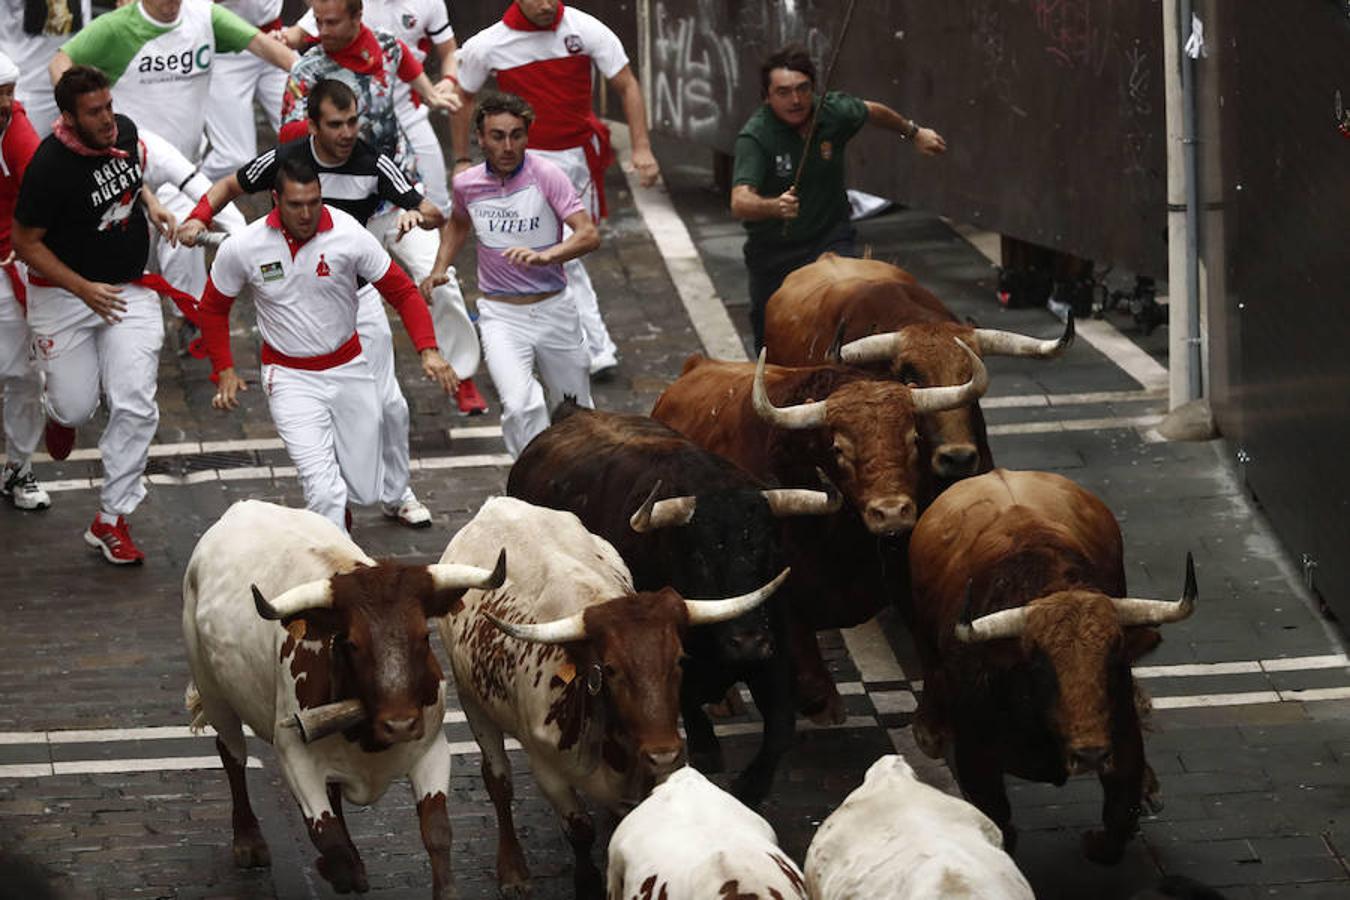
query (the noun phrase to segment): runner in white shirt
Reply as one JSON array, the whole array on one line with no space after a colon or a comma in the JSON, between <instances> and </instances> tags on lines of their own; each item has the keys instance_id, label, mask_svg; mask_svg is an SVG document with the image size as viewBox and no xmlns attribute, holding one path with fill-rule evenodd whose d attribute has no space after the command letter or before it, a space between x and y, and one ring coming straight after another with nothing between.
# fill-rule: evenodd
<instances>
[{"instance_id":1,"label":"runner in white shirt","mask_svg":"<svg viewBox=\"0 0 1350 900\"><path fill-rule=\"evenodd\" d=\"M597 67L621 102L630 133L633 165L645 187L654 184L660 173L651 150L641 89L617 35L595 17L554 0L516 0L506 10L503 19L468 39L457 54L459 84L468 101L493 74L501 90L519 95L534 108L537 118L531 130L531 153L547 156L567 173L596 222L607 214L603 183L604 171L613 160L608 129L592 111L592 65ZM612 376L617 364L617 350L605 327L590 278L581 262L574 259L566 268L586 335L592 374L602 379ZM463 110L452 118L452 137L457 173L470 164L468 153L469 118Z\"/></svg>"},{"instance_id":2,"label":"runner in white shirt","mask_svg":"<svg viewBox=\"0 0 1350 900\"><path fill-rule=\"evenodd\" d=\"M442 77L454 77L456 73L455 53L457 44L449 19L445 0L363 0L362 20L367 26L387 32L404 42L424 66L434 48ZM395 90L398 117L416 155L418 172L421 177L423 193L445 213L449 212L448 182L442 148L431 126L426 106L420 103L407 86L400 81ZM298 49L304 44L318 39L318 27L312 10L305 13L295 25L285 30L288 45Z\"/></svg>"},{"instance_id":3,"label":"runner in white shirt","mask_svg":"<svg viewBox=\"0 0 1350 900\"><path fill-rule=\"evenodd\" d=\"M453 371L438 351L428 309L412 283L367 230L348 214L323 205L318 174L304 159L288 157L276 175L275 209L221 245L202 301L203 338L220 383L212 405L220 409L234 409L245 384L235 371L229 345L229 309L245 284L252 289L260 334L263 338L261 375L274 423L297 470L308 508L343 526L348 500L365 505L378 503L384 478L381 439L381 399L377 382L357 336L358 278L365 278L398 311L421 357L424 372L450 393L454 385Z\"/></svg>"},{"instance_id":4,"label":"runner in white shirt","mask_svg":"<svg viewBox=\"0 0 1350 900\"><path fill-rule=\"evenodd\" d=\"M41 139L51 133L53 123L59 115L47 69L60 47L92 19L91 0L0 0L0 20L6 24L0 31L0 50L12 59L21 72L14 95L25 107L34 130Z\"/></svg>"},{"instance_id":5,"label":"runner in white shirt","mask_svg":"<svg viewBox=\"0 0 1350 900\"><path fill-rule=\"evenodd\" d=\"M282 98L287 72L248 52L218 53L212 66L209 100L206 111L205 128L210 147L202 160L202 171L212 183L231 173L258 154L254 107L255 100L261 106L274 134L279 130ZM283 0L215 0L219 5L231 11L267 35L279 39L282 31L281 19Z\"/></svg>"},{"instance_id":6,"label":"runner in white shirt","mask_svg":"<svg viewBox=\"0 0 1350 900\"><path fill-rule=\"evenodd\" d=\"M473 231L478 237L478 286L484 293L478 304L484 357L502 401L502 433L508 452L516 458L533 437L550 425L550 410L569 395L583 406L592 406L585 341L563 264L595 249L600 243L599 233L563 170L526 148L533 111L519 96L501 94L484 96L475 115L479 140L488 162L455 175L453 208L432 273L419 284L425 297L447 277L448 266ZM537 367L543 386L533 376Z\"/></svg>"}]
</instances>

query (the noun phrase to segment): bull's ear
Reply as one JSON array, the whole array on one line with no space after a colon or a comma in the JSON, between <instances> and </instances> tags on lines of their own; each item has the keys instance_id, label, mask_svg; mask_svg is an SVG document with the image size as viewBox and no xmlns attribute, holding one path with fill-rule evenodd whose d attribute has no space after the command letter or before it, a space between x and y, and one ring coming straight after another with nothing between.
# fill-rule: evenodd
<instances>
[{"instance_id":1,"label":"bull's ear","mask_svg":"<svg viewBox=\"0 0 1350 900\"><path fill-rule=\"evenodd\" d=\"M847 319L842 317L839 322L833 339L828 349L826 358L828 362L836 364L842 364L842 348L847 327Z\"/></svg>"},{"instance_id":2,"label":"bull's ear","mask_svg":"<svg viewBox=\"0 0 1350 900\"><path fill-rule=\"evenodd\" d=\"M1148 626L1128 627L1124 629L1123 642L1123 652L1127 662L1132 663L1154 650L1162 640L1161 635L1156 628Z\"/></svg>"},{"instance_id":3,"label":"bull's ear","mask_svg":"<svg viewBox=\"0 0 1350 900\"><path fill-rule=\"evenodd\" d=\"M459 614L463 609L463 596L469 588L455 589L433 589L424 597L422 603L424 614L427 618L436 618Z\"/></svg>"}]
</instances>

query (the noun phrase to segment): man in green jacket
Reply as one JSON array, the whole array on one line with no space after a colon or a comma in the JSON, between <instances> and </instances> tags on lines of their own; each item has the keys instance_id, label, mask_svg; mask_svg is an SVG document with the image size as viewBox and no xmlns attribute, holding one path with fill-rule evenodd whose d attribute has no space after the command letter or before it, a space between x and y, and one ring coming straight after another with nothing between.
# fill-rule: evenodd
<instances>
[{"instance_id":1,"label":"man in green jacket","mask_svg":"<svg viewBox=\"0 0 1350 900\"><path fill-rule=\"evenodd\" d=\"M841 92L828 92L816 106L816 70L808 52L799 45L789 45L770 56L760 69L765 103L751 116L736 139L730 212L744 222L747 233L744 254L750 278L751 321L757 352L763 345L764 311L768 300L790 272L815 260L822 252L831 251L848 256L857 256L845 181L845 148L848 141L867 123L895 132L926 156L945 153L946 143L936 131L921 126L882 103L860 99ZM793 188L808 132L811 136L809 155L799 187ZM812 111L819 120L811 134Z\"/></svg>"}]
</instances>

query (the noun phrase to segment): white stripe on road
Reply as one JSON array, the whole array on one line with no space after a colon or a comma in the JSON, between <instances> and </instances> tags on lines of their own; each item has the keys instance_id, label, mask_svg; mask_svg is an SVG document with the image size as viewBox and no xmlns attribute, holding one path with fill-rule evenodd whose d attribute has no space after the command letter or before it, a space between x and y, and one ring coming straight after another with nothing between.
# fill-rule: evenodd
<instances>
[{"instance_id":1,"label":"white stripe on road","mask_svg":"<svg viewBox=\"0 0 1350 900\"><path fill-rule=\"evenodd\" d=\"M1000 436L1059 433L1079 431L1095 431L1134 428L1153 428L1160 422L1162 417L1158 415L1087 419L1058 420L992 425L988 426L987 433L991 436Z\"/></svg>"},{"instance_id":2,"label":"white stripe on road","mask_svg":"<svg viewBox=\"0 0 1350 900\"><path fill-rule=\"evenodd\" d=\"M1344 653L1336 654L1217 663L1188 664L1134 667L1135 678L1181 677L1298 671L1345 667L1350 667L1350 658Z\"/></svg>"}]
</instances>

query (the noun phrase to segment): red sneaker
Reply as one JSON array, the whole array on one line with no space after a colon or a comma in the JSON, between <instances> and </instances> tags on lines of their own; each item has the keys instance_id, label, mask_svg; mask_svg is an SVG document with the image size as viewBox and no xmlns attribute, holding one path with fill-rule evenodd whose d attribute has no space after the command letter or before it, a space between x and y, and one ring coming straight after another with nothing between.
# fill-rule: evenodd
<instances>
[{"instance_id":1,"label":"red sneaker","mask_svg":"<svg viewBox=\"0 0 1350 900\"><path fill-rule=\"evenodd\" d=\"M100 550L107 561L117 565L141 564L145 558L144 553L137 548L130 536L128 522L120 515L114 524L106 524L96 515L95 519L84 535L85 543L93 548Z\"/></svg>"},{"instance_id":2,"label":"red sneaker","mask_svg":"<svg viewBox=\"0 0 1350 900\"><path fill-rule=\"evenodd\" d=\"M68 457L75 443L76 433L74 429L64 426L49 418L46 423L44 435L47 452L53 460L63 460Z\"/></svg>"},{"instance_id":3,"label":"red sneaker","mask_svg":"<svg viewBox=\"0 0 1350 900\"><path fill-rule=\"evenodd\" d=\"M471 378L467 378L460 381L455 393L460 415L470 416L484 414L487 410L487 405Z\"/></svg>"}]
</instances>

